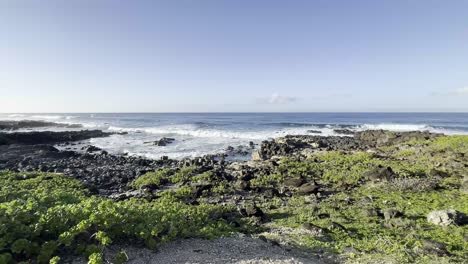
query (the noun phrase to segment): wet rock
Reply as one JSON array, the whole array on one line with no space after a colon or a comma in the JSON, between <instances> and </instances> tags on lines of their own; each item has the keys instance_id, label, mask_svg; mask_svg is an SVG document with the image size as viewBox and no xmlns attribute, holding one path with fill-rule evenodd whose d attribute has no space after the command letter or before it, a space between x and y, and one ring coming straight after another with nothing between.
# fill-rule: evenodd
<instances>
[{"instance_id":1,"label":"wet rock","mask_svg":"<svg viewBox=\"0 0 468 264\"><path fill-rule=\"evenodd\" d=\"M81 150L82 150L89 153L94 152L100 151L103 150L95 146L89 145L88 146L82 147Z\"/></svg>"},{"instance_id":2,"label":"wet rock","mask_svg":"<svg viewBox=\"0 0 468 264\"><path fill-rule=\"evenodd\" d=\"M92 138L105 137L113 134L111 133L107 133L100 130L84 130L80 131L75 131L53 132L49 131L35 132L26 132L4 133L0 133L0 145L19 144L29 145L48 144L56 144L65 142L78 141L84 140Z\"/></svg>"},{"instance_id":3,"label":"wet rock","mask_svg":"<svg viewBox=\"0 0 468 264\"><path fill-rule=\"evenodd\" d=\"M239 146L235 148L232 146L228 146L225 151L225 154L231 156L246 156L250 154L251 154L252 147L250 146Z\"/></svg>"},{"instance_id":4,"label":"wet rock","mask_svg":"<svg viewBox=\"0 0 468 264\"><path fill-rule=\"evenodd\" d=\"M450 210L443 210L433 211L428 214L427 219L428 222L436 225L443 226L448 226L453 224L458 225L464 225L468 223L468 219L466 215L462 213L452 209L448 209Z\"/></svg>"},{"instance_id":5,"label":"wet rock","mask_svg":"<svg viewBox=\"0 0 468 264\"><path fill-rule=\"evenodd\" d=\"M176 140L174 138L170 138L164 137L160 139L155 141L145 142L143 143L145 144L149 144L157 146L167 146L167 145L172 143Z\"/></svg>"},{"instance_id":6,"label":"wet rock","mask_svg":"<svg viewBox=\"0 0 468 264\"><path fill-rule=\"evenodd\" d=\"M41 121L29 120L22 120L20 121L0 121L0 130L15 130L28 128L32 128L53 127L59 127L74 128L78 128L82 127L81 125L77 124L66 124L50 122Z\"/></svg>"},{"instance_id":7,"label":"wet rock","mask_svg":"<svg viewBox=\"0 0 468 264\"><path fill-rule=\"evenodd\" d=\"M322 132L318 130L307 130L307 133L316 134L321 134Z\"/></svg>"},{"instance_id":8,"label":"wet rock","mask_svg":"<svg viewBox=\"0 0 468 264\"><path fill-rule=\"evenodd\" d=\"M357 132L347 129L334 129L333 131L338 134L347 135L353 135Z\"/></svg>"}]
</instances>

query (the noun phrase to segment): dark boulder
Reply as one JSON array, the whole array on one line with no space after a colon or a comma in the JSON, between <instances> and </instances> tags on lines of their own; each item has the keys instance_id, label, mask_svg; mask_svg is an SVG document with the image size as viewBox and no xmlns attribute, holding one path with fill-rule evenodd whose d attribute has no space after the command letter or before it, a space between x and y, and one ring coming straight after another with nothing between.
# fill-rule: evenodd
<instances>
[{"instance_id":1,"label":"dark boulder","mask_svg":"<svg viewBox=\"0 0 468 264\"><path fill-rule=\"evenodd\" d=\"M465 214L455 210L451 209L447 210L443 210L433 211L428 214L427 219L428 222L436 225L445 226L454 225L452 224L459 225L464 225L468 224L468 218Z\"/></svg>"},{"instance_id":2,"label":"dark boulder","mask_svg":"<svg viewBox=\"0 0 468 264\"><path fill-rule=\"evenodd\" d=\"M155 141L145 142L143 143L145 144L149 144L157 146L167 146L167 145L172 143L176 140L174 138L170 138L164 137L160 139Z\"/></svg>"},{"instance_id":3,"label":"dark boulder","mask_svg":"<svg viewBox=\"0 0 468 264\"><path fill-rule=\"evenodd\" d=\"M353 135L357 132L347 129L334 129L333 131L338 134L347 135Z\"/></svg>"},{"instance_id":4,"label":"dark boulder","mask_svg":"<svg viewBox=\"0 0 468 264\"><path fill-rule=\"evenodd\" d=\"M103 150L95 146L89 145L84 147L83 147L80 149L88 153L100 151L101 151Z\"/></svg>"}]
</instances>

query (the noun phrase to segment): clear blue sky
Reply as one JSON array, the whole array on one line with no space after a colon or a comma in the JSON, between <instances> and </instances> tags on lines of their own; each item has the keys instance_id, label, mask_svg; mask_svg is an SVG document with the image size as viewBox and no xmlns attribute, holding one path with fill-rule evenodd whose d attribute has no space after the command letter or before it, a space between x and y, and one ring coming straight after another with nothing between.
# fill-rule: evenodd
<instances>
[{"instance_id":1,"label":"clear blue sky","mask_svg":"<svg viewBox=\"0 0 468 264\"><path fill-rule=\"evenodd\" d=\"M413 0L409 1L350 1L346 0L300 1L269 0L235 1L212 0L170 1L19 1L0 2L0 112L106 112L307 111L468 111L468 1Z\"/></svg>"}]
</instances>

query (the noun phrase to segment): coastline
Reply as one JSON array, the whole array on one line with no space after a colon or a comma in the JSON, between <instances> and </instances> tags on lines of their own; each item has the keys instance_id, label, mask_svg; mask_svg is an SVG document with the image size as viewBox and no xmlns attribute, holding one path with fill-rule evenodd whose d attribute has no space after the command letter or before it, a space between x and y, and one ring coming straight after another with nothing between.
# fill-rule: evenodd
<instances>
[{"instance_id":1,"label":"coastline","mask_svg":"<svg viewBox=\"0 0 468 264\"><path fill-rule=\"evenodd\" d=\"M465 215L468 211L468 169L468 136L448 136L425 132L393 132L381 130L360 131L346 137L311 135L293 135L262 142L254 151L252 161L229 161L222 154L176 160L165 157L155 160L111 154L90 145L79 152L56 149L53 144L76 144L77 141L98 136L111 136L101 131L82 131L70 132L12 132L0 134L0 170L11 170L2 174L2 179L16 183L17 176L24 174L26 179L57 177L55 172L65 176L64 181L75 179L85 190L78 200L96 199L123 205L140 199L143 207L168 199L188 212L204 206L218 212L203 220L223 227L211 229L210 234L184 231L175 236L166 237L165 232L172 232L170 228L154 235L157 244L186 237L218 237L240 232L264 240L273 245L308 252L311 261L340 262L393 260L397 262L438 261L461 261L466 258L468 243L463 235L467 230ZM426 219L432 211L455 210L457 216L448 217L448 228L440 227ZM92 232L88 229L80 234L106 232L106 236L121 243L127 240L111 228L100 227ZM114 258L103 253L109 248L104 242L91 240L90 244L100 246L91 256ZM65 256L71 248L64 243L52 256ZM145 240L133 232L126 235L138 245ZM412 236L407 238L400 233L405 230L411 230ZM24 255L11 252L14 259L23 259ZM36 197L24 194L19 199ZM451 240L441 241L442 234ZM79 235L72 241L81 241ZM2 202L12 202L4 197ZM392 247L383 241L391 241ZM41 242L40 236L33 239ZM179 221L177 215L172 221ZM48 140L37 141L40 137Z\"/></svg>"}]
</instances>

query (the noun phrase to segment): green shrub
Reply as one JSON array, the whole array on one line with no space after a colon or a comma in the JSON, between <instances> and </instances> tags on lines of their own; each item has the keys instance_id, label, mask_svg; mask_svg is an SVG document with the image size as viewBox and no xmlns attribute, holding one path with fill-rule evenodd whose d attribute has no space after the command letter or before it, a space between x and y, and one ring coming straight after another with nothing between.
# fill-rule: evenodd
<instances>
[{"instance_id":1,"label":"green shrub","mask_svg":"<svg viewBox=\"0 0 468 264\"><path fill-rule=\"evenodd\" d=\"M141 188L147 186L158 186L165 183L168 179L171 174L172 176L172 170L170 169L164 169L153 172L150 172L143 175L138 178L129 185L135 188Z\"/></svg>"},{"instance_id":2,"label":"green shrub","mask_svg":"<svg viewBox=\"0 0 468 264\"><path fill-rule=\"evenodd\" d=\"M76 180L57 174L0 172L0 244L0 259L4 264L10 261L35 260L41 263L48 263L60 248L80 251L89 257L91 263L102 263L102 248L116 241L127 241L133 239L144 241L148 246L152 247L176 238L193 237L203 237L210 238L227 234L235 230L219 216L234 208L201 204L197 206L188 205L181 202L176 197L164 196L156 201L150 202L138 199L132 199L118 202L100 197L90 196L87 190Z\"/></svg>"}]
</instances>

